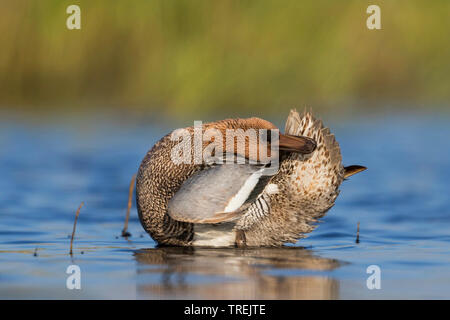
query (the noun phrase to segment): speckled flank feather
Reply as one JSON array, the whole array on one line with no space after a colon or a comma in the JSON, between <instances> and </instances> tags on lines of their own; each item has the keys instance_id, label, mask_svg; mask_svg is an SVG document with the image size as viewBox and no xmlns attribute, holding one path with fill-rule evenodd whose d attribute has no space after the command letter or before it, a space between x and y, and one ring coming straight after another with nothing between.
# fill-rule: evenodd
<instances>
[{"instance_id":1,"label":"speckled flank feather","mask_svg":"<svg viewBox=\"0 0 450 320\"><path fill-rule=\"evenodd\" d=\"M315 227L315 222L327 212L333 205L339 193L339 186L343 180L344 170L341 161L342 159L339 146L334 136L329 129L324 127L322 121L315 119L311 113L305 111L301 116L297 111L292 110L287 120L285 130L286 134L306 136L316 140L317 148L313 153L306 155L295 153L288 153L280 164L279 172L271 179L270 183L259 197L260 201L265 202L264 210L259 209L256 204L252 205L236 227L245 231L248 245L280 245L287 242L295 242L305 234L312 231ZM273 192L273 185L277 186L278 192Z\"/></svg>"},{"instance_id":2,"label":"speckled flank feather","mask_svg":"<svg viewBox=\"0 0 450 320\"><path fill-rule=\"evenodd\" d=\"M299 154L291 154L286 161L292 163L297 169L290 175L292 182L291 186L311 203L307 206L315 209L319 217L334 204L334 202L339 193L338 187L343 182L344 169L342 165L342 158L339 145L336 140L334 134L330 133L329 129L324 127L322 121L315 119L311 113L305 111L301 117L296 111L292 110L286 124L286 131L291 134L302 135L312 138L317 142L317 148L315 152L306 156Z\"/></svg>"}]
</instances>

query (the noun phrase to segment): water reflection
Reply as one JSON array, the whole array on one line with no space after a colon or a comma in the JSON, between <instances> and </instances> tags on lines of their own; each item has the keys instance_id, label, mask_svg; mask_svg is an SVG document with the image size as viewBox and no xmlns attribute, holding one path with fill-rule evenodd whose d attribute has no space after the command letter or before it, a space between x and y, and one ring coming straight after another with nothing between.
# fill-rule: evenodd
<instances>
[{"instance_id":1,"label":"water reflection","mask_svg":"<svg viewBox=\"0 0 450 320\"><path fill-rule=\"evenodd\" d=\"M184 248L163 247L141 250L135 253L137 264L138 282L137 289L139 297L150 298L211 299L339 299L339 282L329 276L327 272L337 268L342 264L338 260L316 257L310 250L295 247L242 249Z\"/></svg>"}]
</instances>

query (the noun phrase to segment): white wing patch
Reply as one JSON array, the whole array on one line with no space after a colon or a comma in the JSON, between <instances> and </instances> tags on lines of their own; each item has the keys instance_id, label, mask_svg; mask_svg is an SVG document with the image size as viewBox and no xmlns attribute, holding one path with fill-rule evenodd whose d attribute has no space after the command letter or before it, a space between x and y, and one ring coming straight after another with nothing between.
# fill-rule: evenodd
<instances>
[{"instance_id":1,"label":"white wing patch","mask_svg":"<svg viewBox=\"0 0 450 320\"><path fill-rule=\"evenodd\" d=\"M251 193L257 184L260 178L263 174L265 168L263 168L250 175L248 179L245 182L236 195L231 198L223 212L232 212L240 208L248 198Z\"/></svg>"},{"instance_id":2,"label":"white wing patch","mask_svg":"<svg viewBox=\"0 0 450 320\"><path fill-rule=\"evenodd\" d=\"M265 189L265 192L270 195L273 194L275 194L279 192L278 185L273 183L271 183L267 185Z\"/></svg>"}]
</instances>

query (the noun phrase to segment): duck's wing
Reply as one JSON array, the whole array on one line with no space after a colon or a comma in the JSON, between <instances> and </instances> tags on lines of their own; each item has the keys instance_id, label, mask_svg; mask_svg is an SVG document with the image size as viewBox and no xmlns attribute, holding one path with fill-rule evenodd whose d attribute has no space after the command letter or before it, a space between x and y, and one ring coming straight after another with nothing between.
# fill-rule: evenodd
<instances>
[{"instance_id":1,"label":"duck's wing","mask_svg":"<svg viewBox=\"0 0 450 320\"><path fill-rule=\"evenodd\" d=\"M220 223L234 220L240 217L244 210L261 192L271 177L267 175L273 171L261 166L246 164L232 164L214 165L198 172L185 181L180 188L168 203L168 215L175 220L193 223Z\"/></svg>"}]
</instances>

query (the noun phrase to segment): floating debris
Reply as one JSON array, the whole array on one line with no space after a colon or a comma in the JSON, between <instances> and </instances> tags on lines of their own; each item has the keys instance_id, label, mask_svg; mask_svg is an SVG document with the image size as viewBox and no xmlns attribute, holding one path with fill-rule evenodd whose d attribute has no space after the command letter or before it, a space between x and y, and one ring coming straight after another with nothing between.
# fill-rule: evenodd
<instances>
[{"instance_id":1,"label":"floating debris","mask_svg":"<svg viewBox=\"0 0 450 320\"><path fill-rule=\"evenodd\" d=\"M76 212L75 221L74 220L73 230L71 238L70 247L70 255L74 254L73 253L72 249L73 247L73 242L76 229L76 226L78 218L80 211L84 204L82 201Z\"/></svg>"},{"instance_id":2,"label":"floating debris","mask_svg":"<svg viewBox=\"0 0 450 320\"><path fill-rule=\"evenodd\" d=\"M357 232L356 241L355 241L357 244L360 243L359 237L360 227L360 222L358 222L357 225Z\"/></svg>"},{"instance_id":3,"label":"floating debris","mask_svg":"<svg viewBox=\"0 0 450 320\"><path fill-rule=\"evenodd\" d=\"M136 176L136 174L134 174L131 179L129 187L128 202L126 215L124 227L121 235L123 237L130 237L131 235L132 234L127 231L128 228L129 216L132 204L132 200L135 182Z\"/></svg>"}]
</instances>

